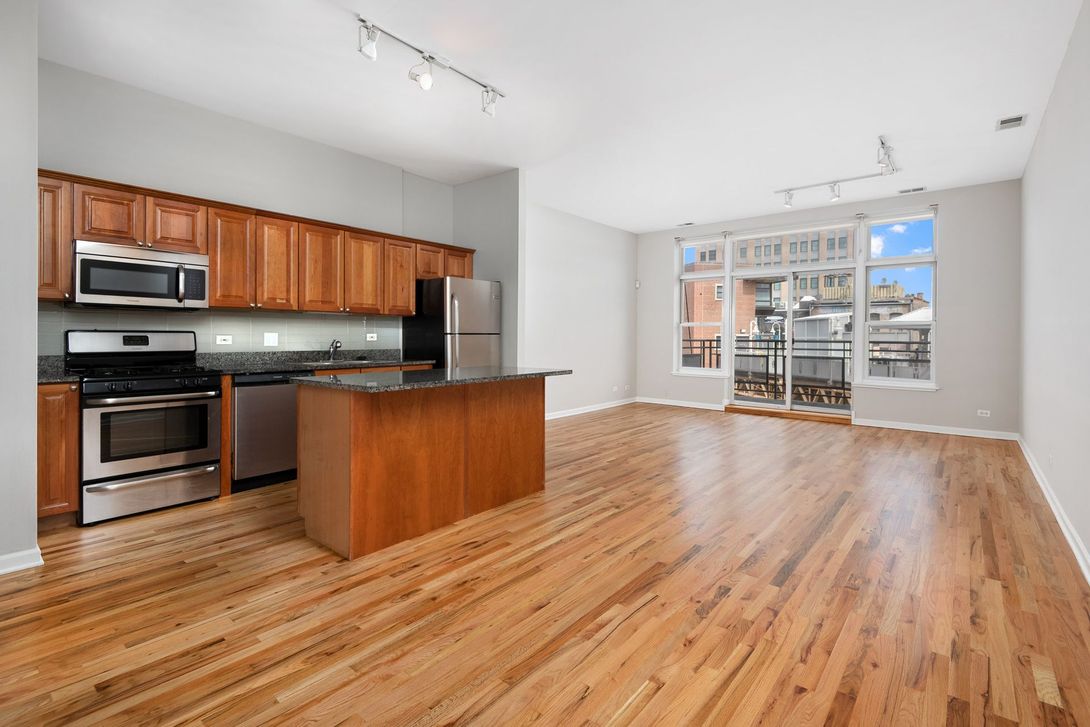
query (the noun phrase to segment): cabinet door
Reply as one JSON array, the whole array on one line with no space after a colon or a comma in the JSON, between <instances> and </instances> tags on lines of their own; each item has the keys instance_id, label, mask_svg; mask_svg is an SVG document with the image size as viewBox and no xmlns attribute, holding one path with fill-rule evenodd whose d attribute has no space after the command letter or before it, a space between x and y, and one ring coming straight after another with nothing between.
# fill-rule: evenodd
<instances>
[{"instance_id":1,"label":"cabinet door","mask_svg":"<svg viewBox=\"0 0 1090 727\"><path fill-rule=\"evenodd\" d=\"M147 247L181 252L205 254L207 250L207 208L196 204L162 198L148 197L146 201L146 224L147 228L145 240Z\"/></svg>"},{"instance_id":2,"label":"cabinet door","mask_svg":"<svg viewBox=\"0 0 1090 727\"><path fill-rule=\"evenodd\" d=\"M444 276L443 255L443 249L441 248L420 244L416 244L416 278L420 279L439 278Z\"/></svg>"},{"instance_id":3,"label":"cabinet door","mask_svg":"<svg viewBox=\"0 0 1090 727\"><path fill-rule=\"evenodd\" d=\"M38 299L65 300L71 298L73 252L72 243L72 187L71 183L44 177L38 179Z\"/></svg>"},{"instance_id":4,"label":"cabinet door","mask_svg":"<svg viewBox=\"0 0 1090 727\"><path fill-rule=\"evenodd\" d=\"M37 471L38 517L74 511L78 508L79 423L79 397L76 383L39 385L37 397Z\"/></svg>"},{"instance_id":5,"label":"cabinet door","mask_svg":"<svg viewBox=\"0 0 1090 727\"><path fill-rule=\"evenodd\" d=\"M287 220L268 217L256 217L255 263L256 279L255 307L278 310L293 310L298 308L298 224Z\"/></svg>"},{"instance_id":6,"label":"cabinet door","mask_svg":"<svg viewBox=\"0 0 1090 727\"><path fill-rule=\"evenodd\" d=\"M472 254L467 252L444 250L444 275L465 278L472 278Z\"/></svg>"},{"instance_id":7,"label":"cabinet door","mask_svg":"<svg viewBox=\"0 0 1090 727\"><path fill-rule=\"evenodd\" d=\"M396 240L384 239L383 277L383 312L389 315L410 316L415 314L415 259L416 255L415 244Z\"/></svg>"},{"instance_id":8,"label":"cabinet door","mask_svg":"<svg viewBox=\"0 0 1090 727\"><path fill-rule=\"evenodd\" d=\"M382 314L383 264L383 242L382 238L356 233L346 233L344 245L345 257L344 280L344 298L345 310L350 313L361 314L365 313Z\"/></svg>"},{"instance_id":9,"label":"cabinet door","mask_svg":"<svg viewBox=\"0 0 1090 727\"><path fill-rule=\"evenodd\" d=\"M74 239L144 246L145 240L145 201L143 195L122 191L79 184L73 186L74 202Z\"/></svg>"},{"instance_id":10,"label":"cabinet door","mask_svg":"<svg viewBox=\"0 0 1090 727\"><path fill-rule=\"evenodd\" d=\"M214 307L239 308L255 308L255 216L248 213L215 208L208 210L207 239L208 243L210 289L209 306Z\"/></svg>"},{"instance_id":11,"label":"cabinet door","mask_svg":"<svg viewBox=\"0 0 1090 727\"><path fill-rule=\"evenodd\" d=\"M309 224L300 224L300 289L301 309L311 311L338 312L344 309L343 231L332 228Z\"/></svg>"}]
</instances>

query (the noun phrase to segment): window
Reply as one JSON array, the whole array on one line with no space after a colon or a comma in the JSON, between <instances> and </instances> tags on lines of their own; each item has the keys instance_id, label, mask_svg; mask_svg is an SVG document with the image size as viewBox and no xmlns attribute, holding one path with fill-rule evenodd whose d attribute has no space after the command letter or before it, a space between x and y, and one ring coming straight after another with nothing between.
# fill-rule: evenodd
<instances>
[{"instance_id":1,"label":"window","mask_svg":"<svg viewBox=\"0 0 1090 727\"><path fill-rule=\"evenodd\" d=\"M800 277L799 280L799 286L800 290L805 290L807 287L807 278L805 277Z\"/></svg>"},{"instance_id":2,"label":"window","mask_svg":"<svg viewBox=\"0 0 1090 727\"><path fill-rule=\"evenodd\" d=\"M835 241L834 237L830 236L827 240L827 251L832 253L835 249Z\"/></svg>"},{"instance_id":3,"label":"window","mask_svg":"<svg viewBox=\"0 0 1090 727\"><path fill-rule=\"evenodd\" d=\"M798 245L797 241L791 241L789 248L789 252L793 255L797 253Z\"/></svg>"},{"instance_id":4,"label":"window","mask_svg":"<svg viewBox=\"0 0 1090 727\"><path fill-rule=\"evenodd\" d=\"M774 257L780 258L782 254L782 244L778 242L774 244Z\"/></svg>"},{"instance_id":5,"label":"window","mask_svg":"<svg viewBox=\"0 0 1090 727\"><path fill-rule=\"evenodd\" d=\"M771 244L765 244L764 247L764 253L765 257L770 257L772 253L771 252L772 249Z\"/></svg>"},{"instance_id":6,"label":"window","mask_svg":"<svg viewBox=\"0 0 1090 727\"><path fill-rule=\"evenodd\" d=\"M754 248L754 256L757 257L761 257L761 253L762 249L760 244L756 244Z\"/></svg>"},{"instance_id":7,"label":"window","mask_svg":"<svg viewBox=\"0 0 1090 727\"><path fill-rule=\"evenodd\" d=\"M810 288L815 291L818 287L818 276L810 276Z\"/></svg>"},{"instance_id":8,"label":"window","mask_svg":"<svg viewBox=\"0 0 1090 727\"><path fill-rule=\"evenodd\" d=\"M739 248L739 258L743 260L747 259L747 246L743 244Z\"/></svg>"},{"instance_id":9,"label":"window","mask_svg":"<svg viewBox=\"0 0 1090 727\"><path fill-rule=\"evenodd\" d=\"M834 287L836 283L835 282L835 275L826 275L824 283L825 287Z\"/></svg>"},{"instance_id":10,"label":"window","mask_svg":"<svg viewBox=\"0 0 1090 727\"><path fill-rule=\"evenodd\" d=\"M865 344L867 356L866 376L872 380L895 381L899 384L934 383L933 348L935 324L934 290L936 264L934 254L934 217L931 213L916 217L871 222L866 226L870 243L866 265L866 296L867 322Z\"/></svg>"},{"instance_id":11,"label":"window","mask_svg":"<svg viewBox=\"0 0 1090 727\"><path fill-rule=\"evenodd\" d=\"M723 252L724 240L718 239L710 241L682 241L678 243L679 267L678 283L679 295L678 299L676 365L676 371L720 371L722 366L721 346L723 330L725 277L726 273ZM757 246L755 254L761 250Z\"/></svg>"},{"instance_id":12,"label":"window","mask_svg":"<svg viewBox=\"0 0 1090 727\"><path fill-rule=\"evenodd\" d=\"M808 244L807 240L802 240L800 243L800 252L805 254L808 250Z\"/></svg>"}]
</instances>

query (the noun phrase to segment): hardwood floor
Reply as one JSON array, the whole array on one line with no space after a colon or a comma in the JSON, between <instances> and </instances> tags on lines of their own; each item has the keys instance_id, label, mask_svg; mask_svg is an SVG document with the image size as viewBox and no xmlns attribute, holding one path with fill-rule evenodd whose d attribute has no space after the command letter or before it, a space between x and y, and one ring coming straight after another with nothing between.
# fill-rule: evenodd
<instances>
[{"instance_id":1,"label":"hardwood floor","mask_svg":"<svg viewBox=\"0 0 1090 727\"><path fill-rule=\"evenodd\" d=\"M41 536L45 567L0 578L0 724L462 724L888 724L1090 724L1090 591L1015 443L634 404L548 423L546 491L349 563L303 537L292 484L87 529L59 528Z\"/></svg>"}]
</instances>

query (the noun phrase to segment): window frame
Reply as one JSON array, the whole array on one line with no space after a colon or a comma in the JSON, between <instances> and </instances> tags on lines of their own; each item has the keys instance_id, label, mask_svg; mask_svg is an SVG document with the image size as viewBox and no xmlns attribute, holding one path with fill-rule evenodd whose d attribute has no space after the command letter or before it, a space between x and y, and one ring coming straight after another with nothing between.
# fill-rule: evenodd
<instances>
[{"instance_id":1,"label":"window frame","mask_svg":"<svg viewBox=\"0 0 1090 727\"><path fill-rule=\"evenodd\" d=\"M940 236L938 206L933 204L926 210L862 217L857 235L856 266L856 279L864 281L857 294L857 304L862 312L861 325L855 327L853 343L859 364L855 368L854 387L935 391L939 389L939 336L938 293L939 267L937 262ZM930 375L928 379L900 379L888 377L871 376L869 359L871 331L878 328L922 328L922 324L918 322L899 323L895 320L871 320L870 307L871 270L902 268L923 265L931 265L931 302L932 317L929 324L930 360ZM871 255L871 231L874 227L917 220L932 219L932 241L930 254L875 257Z\"/></svg>"},{"instance_id":2,"label":"window frame","mask_svg":"<svg viewBox=\"0 0 1090 727\"><path fill-rule=\"evenodd\" d=\"M727 359L722 347L722 341L726 340L726 318L728 311L729 288L727 284L731 270L734 266L735 249L728 242L728 236L725 232L689 238L675 237L674 258L674 274L673 355L672 375L712 378L725 378L727 374ZM720 343L719 368L689 367L683 366L681 347L683 338L682 334L683 328L711 328L714 324L683 322L683 305L684 283L694 281L714 281L718 286L722 286L721 312L717 336ZM684 252L686 248L709 244L718 243L723 245L723 255L717 255L715 262L721 266L718 270L684 272Z\"/></svg>"}]
</instances>

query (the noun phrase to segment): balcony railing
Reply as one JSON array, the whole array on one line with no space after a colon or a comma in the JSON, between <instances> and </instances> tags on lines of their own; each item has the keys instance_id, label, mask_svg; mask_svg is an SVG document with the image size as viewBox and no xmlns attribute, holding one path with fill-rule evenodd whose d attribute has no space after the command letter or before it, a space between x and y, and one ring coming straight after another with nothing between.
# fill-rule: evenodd
<instances>
[{"instance_id":1,"label":"balcony railing","mask_svg":"<svg viewBox=\"0 0 1090 727\"><path fill-rule=\"evenodd\" d=\"M709 368L716 369L721 367L722 356L721 351L721 340L717 338L688 338L682 340L682 366L686 368Z\"/></svg>"}]
</instances>

